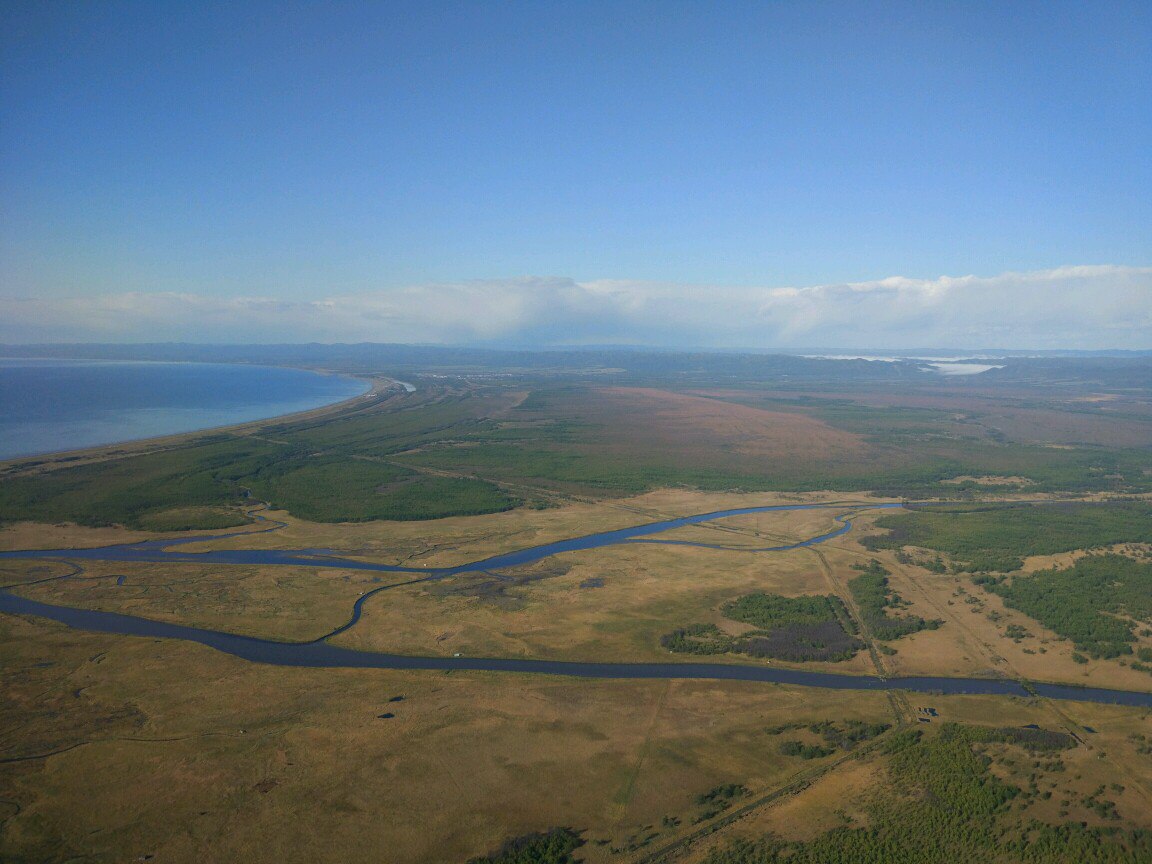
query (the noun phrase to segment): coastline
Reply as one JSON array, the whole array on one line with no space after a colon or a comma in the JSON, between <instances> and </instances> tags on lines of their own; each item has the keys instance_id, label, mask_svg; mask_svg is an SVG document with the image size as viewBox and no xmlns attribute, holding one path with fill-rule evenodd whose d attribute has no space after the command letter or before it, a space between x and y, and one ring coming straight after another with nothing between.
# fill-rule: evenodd
<instances>
[{"instance_id":1,"label":"coastline","mask_svg":"<svg viewBox=\"0 0 1152 864\"><path fill-rule=\"evenodd\" d=\"M260 364L275 368L288 369L326 376L337 376L364 383L368 389L363 393L313 408L233 423L159 435L104 443L85 447L0 458L0 474L13 474L79 465L115 458L121 458L174 448L200 436L226 434L246 435L257 432L266 425L295 421L320 419L356 408L369 407L392 395L415 392L411 385L388 377L354 374L335 370L273 364ZM251 364L221 363L222 366Z\"/></svg>"}]
</instances>

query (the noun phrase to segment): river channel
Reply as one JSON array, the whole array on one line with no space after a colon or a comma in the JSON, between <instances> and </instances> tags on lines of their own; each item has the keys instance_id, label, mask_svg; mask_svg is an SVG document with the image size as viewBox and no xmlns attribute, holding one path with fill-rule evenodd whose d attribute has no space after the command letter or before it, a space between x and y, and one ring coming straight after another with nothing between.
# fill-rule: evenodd
<instances>
[{"instance_id":1,"label":"river channel","mask_svg":"<svg viewBox=\"0 0 1152 864\"><path fill-rule=\"evenodd\" d=\"M769 512L823 509L845 511L899 508L901 503L780 505L731 509L666 520L554 542L447 568L401 567L343 557L331 550L218 550L188 553L179 548L189 543L242 537L249 532L151 541L87 549L0 551L2 559L42 559L76 562L84 560L138 562L307 566L376 571L416 576L366 592L355 601L349 621L319 639L302 643L281 642L169 623L128 615L43 603L0 589L0 613L41 616L81 630L192 641L250 661L292 667L369 668L408 670L470 670L543 674L591 678L740 680L839 689L870 690L898 689L928 694L973 694L1029 696L1152 707L1152 693L1109 690L1003 679L929 677L889 678L806 671L743 663L598 663L502 658L405 656L352 649L331 645L327 640L358 623L364 603L373 595L395 587L470 573L496 570L527 564L561 553L629 543L661 543L768 553L812 546L845 534L853 528L850 519L837 517L839 528L798 543L754 549L660 539L653 536L673 529L736 516Z\"/></svg>"}]
</instances>

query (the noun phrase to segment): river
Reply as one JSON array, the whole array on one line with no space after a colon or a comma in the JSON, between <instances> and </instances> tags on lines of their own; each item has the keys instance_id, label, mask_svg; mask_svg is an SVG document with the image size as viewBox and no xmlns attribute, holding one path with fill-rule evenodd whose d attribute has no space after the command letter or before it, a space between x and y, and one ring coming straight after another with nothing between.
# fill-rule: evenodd
<instances>
[{"instance_id":1,"label":"river","mask_svg":"<svg viewBox=\"0 0 1152 864\"><path fill-rule=\"evenodd\" d=\"M381 587L356 598L349 621L319 639L302 643L279 642L114 613L42 603L0 589L0 612L47 618L83 630L196 642L247 660L281 666L415 670L471 670L596 678L741 680L836 689L873 690L899 689L928 694L1040 695L1049 698L1152 707L1152 693L984 678L917 677L884 679L877 677L806 671L743 663L598 663L502 658L407 656L351 649L328 644L328 639L353 627L359 621L363 604L374 595L392 588L473 572L519 566L558 554L628 543L661 542L717 548L729 547L655 539L653 535L688 525L755 513L821 509L844 511L899 508L901 504L811 504L737 508L660 521L545 544L445 568L415 568L381 564L343 557L330 550L218 550L185 553L179 547L193 542L243 537L246 532L143 542L88 549L25 550L0 552L0 558L184 563L292 565L367 570L419 576ZM841 525L830 532L796 543L740 551L775 552L815 545L842 535L853 528L848 518L837 518Z\"/></svg>"}]
</instances>

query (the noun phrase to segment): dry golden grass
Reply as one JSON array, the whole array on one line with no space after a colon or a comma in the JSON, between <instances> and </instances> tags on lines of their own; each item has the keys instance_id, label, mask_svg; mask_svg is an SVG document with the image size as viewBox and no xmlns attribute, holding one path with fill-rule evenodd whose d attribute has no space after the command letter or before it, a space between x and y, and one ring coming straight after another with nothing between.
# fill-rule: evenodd
<instances>
[{"instance_id":1,"label":"dry golden grass","mask_svg":"<svg viewBox=\"0 0 1152 864\"><path fill-rule=\"evenodd\" d=\"M58 549L90 548L183 537L187 536L187 532L152 532L130 529L119 526L92 528L69 523L49 524L30 522L22 522L0 526L0 551ZM226 529L197 531L193 533L210 537L238 534L246 535L232 541L232 545L243 544L245 548L255 548L266 526L258 521L248 525Z\"/></svg>"},{"instance_id":2,"label":"dry golden grass","mask_svg":"<svg viewBox=\"0 0 1152 864\"><path fill-rule=\"evenodd\" d=\"M517 585L502 583L490 577L463 577L389 590L367 601L360 625L337 638L338 643L372 650L445 654L458 652L471 656L519 656L590 660L653 660L692 662L694 657L670 654L659 646L659 636L689 623L724 623L719 606L734 598L758 590L794 594L827 592L822 574L805 552L778 553L768 560L753 553L638 544L561 555L553 559L558 575ZM827 664L842 672L867 672L866 662ZM593 579L602 581L601 587L580 587ZM823 668L824 664L805 664L805 668Z\"/></svg>"},{"instance_id":3,"label":"dry golden grass","mask_svg":"<svg viewBox=\"0 0 1152 864\"><path fill-rule=\"evenodd\" d=\"M90 528L69 524L47 525L40 523L21 522L0 527L0 550L20 550L74 548L89 548L135 542L173 535L159 535L148 532L127 530L122 528Z\"/></svg>"},{"instance_id":4,"label":"dry golden grass","mask_svg":"<svg viewBox=\"0 0 1152 864\"><path fill-rule=\"evenodd\" d=\"M45 580L58 578L76 572L76 567L65 562L30 559L10 559L0 561L0 585L16 588Z\"/></svg>"},{"instance_id":5,"label":"dry golden grass","mask_svg":"<svg viewBox=\"0 0 1152 864\"><path fill-rule=\"evenodd\" d=\"M156 620L282 641L304 641L321 637L347 621L358 595L393 580L389 574L310 567L133 563L85 561L83 574L19 589L15 592L34 600L80 608L123 613ZM56 571L67 570L61 564Z\"/></svg>"},{"instance_id":6,"label":"dry golden grass","mask_svg":"<svg viewBox=\"0 0 1152 864\"><path fill-rule=\"evenodd\" d=\"M834 517L841 517L852 508L846 507L842 509L824 509L801 511L773 512L730 517L670 530L657 535L653 539L709 544L734 548L761 549L767 547L794 544L837 530L842 524Z\"/></svg>"},{"instance_id":7,"label":"dry golden grass","mask_svg":"<svg viewBox=\"0 0 1152 864\"><path fill-rule=\"evenodd\" d=\"M1152 556L1152 545L1140 543L1122 543L1109 546L1095 548L1091 550L1083 550L1045 555L1030 556L1024 559L1024 564L1019 573L1028 574L1041 570L1057 568L1058 569L1072 567L1077 560L1086 556L1112 553L1136 558Z\"/></svg>"},{"instance_id":8,"label":"dry golden grass","mask_svg":"<svg viewBox=\"0 0 1152 864\"><path fill-rule=\"evenodd\" d=\"M786 786L817 766L779 753L772 725L849 719L894 722L893 708L884 694L731 682L593 681L507 674L288 669L248 663L194 644L85 633L33 618L0 615L0 658L7 698L0 701L0 759L46 756L0 763L0 858L19 861L132 860L147 854L161 860L458 862L496 848L507 837L563 824L586 830L586 862L625 862L698 829L696 796L724 783L743 783L757 798ZM855 564L879 557L913 614L945 618L944 626L890 643L898 653L882 658L887 674L997 674L1148 690L1150 677L1108 660L1075 666L1069 645L962 579L936 575L863 550L851 533L814 548L774 554L641 543L566 554L489 579L478 575L392 589L368 601L360 625L337 639L338 644L400 653L603 660L715 661L665 653L658 637L678 625L725 621L718 610L726 600L757 590L795 595L843 592ZM84 577L22 588L27 596L273 638L309 639L343 622L357 596L388 575L313 568L89 563ZM332 547L378 559L445 565L599 530L732 507L835 499L834 493L805 496L711 494L667 490L605 504L574 502L556 509L414 523L321 526L290 519L283 531L209 542L205 547ZM1126 822L1145 825L1152 810L1152 761L1129 736L1152 733L1147 710L995 697L908 697L908 706L933 705L943 721L1068 728L1087 745L1069 753L1050 800L1033 804L1027 816L1098 820L1083 799L1103 783L1125 787L1109 794ZM865 824L869 798L884 780L882 759L848 760L803 791L756 810L716 835L714 842L771 831L799 840L839 824ZM741 517L664 535L762 545L764 537L792 541L827 532L840 511L800 511ZM66 573L64 563L8 561L0 571L6 583ZM995 769L1016 784L1027 783L1032 765L1006 750ZM871 675L871 658L863 651L850 663L800 665L808 669ZM1034 635L1017 644L1003 635L1009 623L1021 623ZM684 860L700 861L710 841L693 845ZM655 835L643 850L619 851ZM853 520L864 526L877 514L863 512Z\"/></svg>"},{"instance_id":9,"label":"dry golden grass","mask_svg":"<svg viewBox=\"0 0 1152 864\"><path fill-rule=\"evenodd\" d=\"M871 823L867 808L869 793L873 792L883 776L884 762L879 757L850 759L815 780L800 792L786 796L757 810L708 839L695 844L685 861L700 861L711 848L724 846L738 838L754 840L766 834L774 834L785 840L803 841L812 839L829 830L847 825L862 827Z\"/></svg>"},{"instance_id":10,"label":"dry golden grass","mask_svg":"<svg viewBox=\"0 0 1152 864\"><path fill-rule=\"evenodd\" d=\"M882 658L887 675L997 675L1129 689L1152 690L1152 678L1115 660L1073 664L1072 646L964 579L934 574L860 548L855 539L880 512L864 510L853 515L858 531L816 547L789 552L757 553L739 549L790 543L828 532L844 509L773 512L724 519L658 534L658 539L682 539L736 547L724 550L640 543L560 555L539 564L495 574L477 574L385 591L367 602L362 622L338 641L351 647L411 654L534 657L558 659L693 661L690 656L671 656L658 646L661 635L689 623L714 623L733 633L740 630L718 612L723 603L754 590L790 595L836 593L846 596L854 565L877 556L892 571L891 586L912 604L908 613L946 621L939 630L922 632L890 644L896 654ZM314 568L165 565L89 562L84 576L21 590L34 598L289 641L315 638L345 622L359 593L408 577ZM286 517L285 529L211 541L184 548L333 547L351 555L407 565L446 566L586 533L712 510L758 505L835 500L833 493L804 496L709 494L667 490L605 504L576 502L554 509L410 523L317 525ZM863 653L848 663L803 665L859 674L874 673L870 657ZM1004 635L1008 624L1020 624L1032 635L1016 643ZM123 539L124 532L78 532L76 536Z\"/></svg>"},{"instance_id":11,"label":"dry golden grass","mask_svg":"<svg viewBox=\"0 0 1152 864\"><path fill-rule=\"evenodd\" d=\"M0 799L9 803L0 852L8 860L64 860L76 855L127 861L146 854L171 862L460 861L497 846L508 836L566 823L608 843L586 847L588 861L625 860L609 851L652 829L669 839L689 829L699 810L694 797L722 783L741 782L756 793L788 781L798 768L772 748L765 728L798 716L884 718L888 709L883 696L737 683L588 681L514 675L287 669L249 664L196 645L81 633L44 622L5 617L0 651L6 669L21 669L0 712L5 758L63 751L46 758L0 764ZM680 830L661 827L665 814L682 819Z\"/></svg>"}]
</instances>

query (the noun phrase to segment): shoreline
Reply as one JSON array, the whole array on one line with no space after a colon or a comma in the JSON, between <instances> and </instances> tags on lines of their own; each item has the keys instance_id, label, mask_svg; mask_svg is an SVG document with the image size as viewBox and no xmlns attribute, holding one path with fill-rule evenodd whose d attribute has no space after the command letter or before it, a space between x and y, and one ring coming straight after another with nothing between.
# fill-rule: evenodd
<instances>
[{"instance_id":1,"label":"shoreline","mask_svg":"<svg viewBox=\"0 0 1152 864\"><path fill-rule=\"evenodd\" d=\"M366 384L368 388L365 392L313 408L233 423L159 435L109 442L71 449L0 458L0 474L13 474L79 465L114 458L122 458L175 447L198 436L220 434L252 434L268 424L321 418L357 407L357 403L371 399L375 405L386 394L412 393L416 389L411 385L389 377L354 374L333 370L274 364L242 364L226 363L212 364L204 361L204 365L241 366L262 365L270 368L287 369L325 376L343 377ZM138 361L167 363L169 361ZM116 363L136 361L108 361Z\"/></svg>"}]
</instances>

